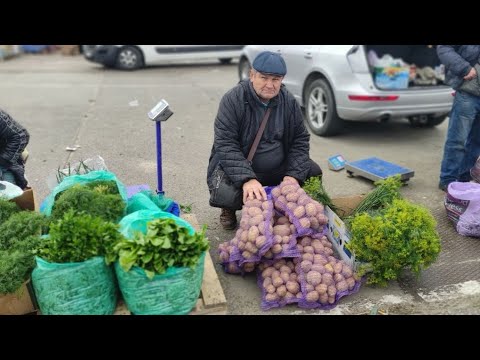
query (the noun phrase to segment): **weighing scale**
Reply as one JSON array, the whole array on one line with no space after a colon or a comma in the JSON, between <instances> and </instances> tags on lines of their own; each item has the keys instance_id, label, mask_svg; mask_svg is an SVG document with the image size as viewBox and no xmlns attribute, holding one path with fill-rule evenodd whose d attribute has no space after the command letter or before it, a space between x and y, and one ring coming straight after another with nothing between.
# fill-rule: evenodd
<instances>
[{"instance_id":1,"label":"weighing scale","mask_svg":"<svg viewBox=\"0 0 480 360\"><path fill-rule=\"evenodd\" d=\"M345 167L348 176L352 177L355 176L360 176L368 179L374 181L382 180L395 175L399 174L401 181L405 182L414 176L414 171L386 161L375 157L371 157L366 159L346 163Z\"/></svg>"},{"instance_id":2,"label":"weighing scale","mask_svg":"<svg viewBox=\"0 0 480 360\"><path fill-rule=\"evenodd\" d=\"M329 158L328 159L328 166L330 170L338 171L344 168L345 166L346 161L342 155L338 154Z\"/></svg>"}]
</instances>

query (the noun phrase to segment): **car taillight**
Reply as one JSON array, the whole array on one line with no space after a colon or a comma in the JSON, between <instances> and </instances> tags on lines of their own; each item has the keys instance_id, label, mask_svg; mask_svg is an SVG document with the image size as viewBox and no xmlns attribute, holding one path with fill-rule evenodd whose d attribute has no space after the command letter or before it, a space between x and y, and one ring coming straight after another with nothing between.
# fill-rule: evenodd
<instances>
[{"instance_id":1,"label":"car taillight","mask_svg":"<svg viewBox=\"0 0 480 360\"><path fill-rule=\"evenodd\" d=\"M361 95L360 95L349 95L348 98L353 101L394 101L398 99L400 97L397 95L377 96Z\"/></svg>"},{"instance_id":2,"label":"car taillight","mask_svg":"<svg viewBox=\"0 0 480 360\"><path fill-rule=\"evenodd\" d=\"M453 91L451 95L454 96L455 96L456 92L454 90L454 93Z\"/></svg>"}]
</instances>

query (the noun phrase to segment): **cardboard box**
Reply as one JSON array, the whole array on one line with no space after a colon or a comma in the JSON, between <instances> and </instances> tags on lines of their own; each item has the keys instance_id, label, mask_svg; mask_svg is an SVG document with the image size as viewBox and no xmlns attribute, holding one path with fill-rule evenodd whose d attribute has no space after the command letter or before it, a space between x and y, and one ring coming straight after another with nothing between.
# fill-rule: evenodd
<instances>
[{"instance_id":1,"label":"cardboard box","mask_svg":"<svg viewBox=\"0 0 480 360\"><path fill-rule=\"evenodd\" d=\"M340 258L350 265L354 271L357 271L358 266L362 263L355 259L355 254L348 250L345 245L350 241L351 235L346 225L339 216L346 217L357 207L360 202L364 199L365 195L354 195L356 196L343 197L331 199L333 203L337 208L338 215L327 206L325 208L325 214L328 218L328 224L327 237L332 243Z\"/></svg>"},{"instance_id":2,"label":"cardboard box","mask_svg":"<svg viewBox=\"0 0 480 360\"><path fill-rule=\"evenodd\" d=\"M22 285L18 291L12 294L0 294L0 315L23 315L35 312L37 307L34 305L33 294L30 284L29 280Z\"/></svg>"},{"instance_id":3,"label":"cardboard box","mask_svg":"<svg viewBox=\"0 0 480 360\"><path fill-rule=\"evenodd\" d=\"M36 311L37 307L33 291L31 287L30 280L27 280L17 292L10 294L0 294L0 315L22 315L31 313ZM38 211L34 197L34 192L30 187L20 196L12 200L12 201L16 202L19 207L26 210Z\"/></svg>"}]
</instances>

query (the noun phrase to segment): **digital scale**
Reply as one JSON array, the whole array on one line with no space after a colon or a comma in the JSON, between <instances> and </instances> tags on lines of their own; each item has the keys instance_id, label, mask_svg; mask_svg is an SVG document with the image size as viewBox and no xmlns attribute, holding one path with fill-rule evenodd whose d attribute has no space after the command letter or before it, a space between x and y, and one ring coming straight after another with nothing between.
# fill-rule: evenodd
<instances>
[{"instance_id":1,"label":"digital scale","mask_svg":"<svg viewBox=\"0 0 480 360\"><path fill-rule=\"evenodd\" d=\"M346 161L343 157L343 156L339 154L328 158L328 166L330 170L338 171L346 167L345 166Z\"/></svg>"},{"instance_id":2,"label":"digital scale","mask_svg":"<svg viewBox=\"0 0 480 360\"><path fill-rule=\"evenodd\" d=\"M352 177L355 176L360 176L368 179L374 181L382 180L395 175L399 174L401 181L405 182L414 176L414 171L375 157L371 157L366 159L346 163L345 167L348 176Z\"/></svg>"}]
</instances>

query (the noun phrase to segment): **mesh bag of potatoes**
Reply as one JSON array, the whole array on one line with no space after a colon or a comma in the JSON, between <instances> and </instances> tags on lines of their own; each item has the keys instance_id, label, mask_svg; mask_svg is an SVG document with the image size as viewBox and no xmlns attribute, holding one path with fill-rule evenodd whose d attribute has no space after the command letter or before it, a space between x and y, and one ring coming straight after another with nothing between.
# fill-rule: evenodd
<instances>
[{"instance_id":1,"label":"mesh bag of potatoes","mask_svg":"<svg viewBox=\"0 0 480 360\"><path fill-rule=\"evenodd\" d=\"M298 280L301 285L302 296L299 301L299 306L303 308L314 308L329 309L335 307L340 298L358 291L360 287L361 282L360 278L353 272L352 268L343 261L335 257L331 242L324 236L320 239L316 239L306 236L298 239L298 249L301 253L301 257L293 259L295 266L295 271L298 275Z\"/></svg>"},{"instance_id":2,"label":"mesh bag of potatoes","mask_svg":"<svg viewBox=\"0 0 480 360\"><path fill-rule=\"evenodd\" d=\"M280 185L272 189L271 193L274 201L274 208L281 213L283 213L295 227L298 236L311 235L315 237L321 237L324 233L328 219L324 213L324 209L323 205L309 197L298 183L286 180L282 182Z\"/></svg>"},{"instance_id":3,"label":"mesh bag of potatoes","mask_svg":"<svg viewBox=\"0 0 480 360\"><path fill-rule=\"evenodd\" d=\"M238 261L231 261L230 259L233 252L234 247L238 242L237 236L235 238L229 241L219 244L218 251L219 258L225 272L231 274L243 274L244 272ZM247 271L249 268L247 266Z\"/></svg>"}]
</instances>

